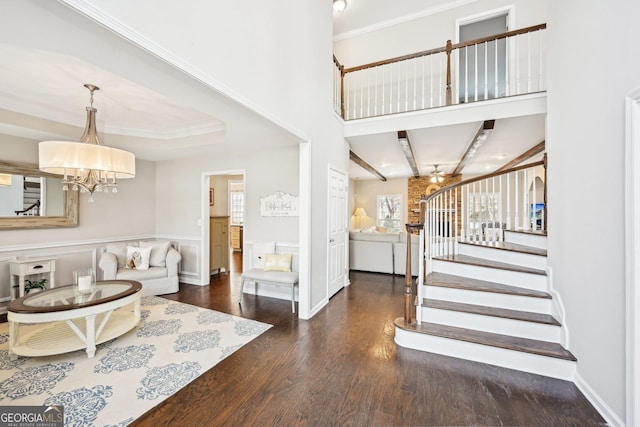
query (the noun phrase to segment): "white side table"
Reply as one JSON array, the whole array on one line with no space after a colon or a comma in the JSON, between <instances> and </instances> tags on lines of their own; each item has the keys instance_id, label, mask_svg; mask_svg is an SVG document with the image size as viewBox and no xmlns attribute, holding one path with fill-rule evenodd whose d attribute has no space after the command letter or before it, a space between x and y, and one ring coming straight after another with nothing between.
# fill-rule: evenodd
<instances>
[{"instance_id":1,"label":"white side table","mask_svg":"<svg viewBox=\"0 0 640 427\"><path fill-rule=\"evenodd\" d=\"M23 259L15 260L10 262L11 290L11 300L24 296L25 277L31 275L48 274L48 288L55 288L55 282L54 278L55 268L55 264L56 258L33 258L29 259ZM16 296L12 288L17 284L18 286L18 295Z\"/></svg>"}]
</instances>

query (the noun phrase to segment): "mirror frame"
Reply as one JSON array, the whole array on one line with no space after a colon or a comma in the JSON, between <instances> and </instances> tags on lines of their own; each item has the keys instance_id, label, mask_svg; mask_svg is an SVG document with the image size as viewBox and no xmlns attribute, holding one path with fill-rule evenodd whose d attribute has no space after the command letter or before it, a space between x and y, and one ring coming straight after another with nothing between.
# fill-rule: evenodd
<instances>
[{"instance_id":1,"label":"mirror frame","mask_svg":"<svg viewBox=\"0 0 640 427\"><path fill-rule=\"evenodd\" d=\"M74 227L78 226L78 191L64 191L65 203L65 207L64 216L26 216L6 217L0 217L0 230L19 229L36 229L66 227ZM48 173L40 171L37 164L26 163L22 162L12 162L0 160L0 173L5 173L15 175L62 178L62 176Z\"/></svg>"}]
</instances>

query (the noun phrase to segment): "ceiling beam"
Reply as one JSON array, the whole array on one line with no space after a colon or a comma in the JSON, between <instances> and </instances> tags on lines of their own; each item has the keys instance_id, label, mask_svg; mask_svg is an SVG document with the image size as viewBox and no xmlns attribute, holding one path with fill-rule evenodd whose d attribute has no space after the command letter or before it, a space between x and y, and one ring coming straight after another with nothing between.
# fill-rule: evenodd
<instances>
[{"instance_id":1,"label":"ceiling beam","mask_svg":"<svg viewBox=\"0 0 640 427\"><path fill-rule=\"evenodd\" d=\"M545 140L544 140L538 144L520 155L504 165L500 168L494 172L500 172L507 169L511 168L540 153L545 150Z\"/></svg>"},{"instance_id":2,"label":"ceiling beam","mask_svg":"<svg viewBox=\"0 0 640 427\"><path fill-rule=\"evenodd\" d=\"M387 178L379 172L372 166L352 151L350 150L349 154L350 156L350 160L357 164L378 178L383 181L387 181Z\"/></svg>"},{"instance_id":3,"label":"ceiling beam","mask_svg":"<svg viewBox=\"0 0 640 427\"><path fill-rule=\"evenodd\" d=\"M414 177L419 178L420 174L416 164L416 162L412 147L406 130L401 130L397 132L397 134L399 143L402 150L413 173Z\"/></svg>"},{"instance_id":4,"label":"ceiling beam","mask_svg":"<svg viewBox=\"0 0 640 427\"><path fill-rule=\"evenodd\" d=\"M493 129L495 124L495 120L486 120L478 130L466 150L460 161L454 170L451 175L455 177L456 176L460 175L467 162L472 158L480 147L486 140Z\"/></svg>"}]
</instances>

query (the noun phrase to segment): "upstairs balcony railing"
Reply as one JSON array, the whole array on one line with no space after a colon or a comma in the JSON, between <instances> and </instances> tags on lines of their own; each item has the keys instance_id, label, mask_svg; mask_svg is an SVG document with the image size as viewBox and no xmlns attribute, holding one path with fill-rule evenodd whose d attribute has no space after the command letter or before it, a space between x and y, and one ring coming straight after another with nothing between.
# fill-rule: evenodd
<instances>
[{"instance_id":1,"label":"upstairs balcony railing","mask_svg":"<svg viewBox=\"0 0 640 427\"><path fill-rule=\"evenodd\" d=\"M504 230L511 230L546 233L547 202L546 193L546 155L543 160L467 180L445 187L430 195L422 197L420 203L420 223L407 225L407 232L420 231L419 259L422 260L419 270L417 292L417 302L419 307L423 300L422 290L427 274L431 272L431 259L438 257L450 257L458 254L458 243L463 242L474 242L485 245L499 245L504 239ZM411 278L408 272L406 279L405 302L405 321L408 325L412 320L412 311ZM407 272L411 271L411 245L407 244ZM421 322L419 315L421 311L417 310L417 323Z\"/></svg>"},{"instance_id":2,"label":"upstairs balcony railing","mask_svg":"<svg viewBox=\"0 0 640 427\"><path fill-rule=\"evenodd\" d=\"M450 40L443 47L345 69L334 55L334 109L345 120L351 120L419 110L545 91L546 87L545 38L546 23L534 26L460 43L453 44Z\"/></svg>"}]
</instances>

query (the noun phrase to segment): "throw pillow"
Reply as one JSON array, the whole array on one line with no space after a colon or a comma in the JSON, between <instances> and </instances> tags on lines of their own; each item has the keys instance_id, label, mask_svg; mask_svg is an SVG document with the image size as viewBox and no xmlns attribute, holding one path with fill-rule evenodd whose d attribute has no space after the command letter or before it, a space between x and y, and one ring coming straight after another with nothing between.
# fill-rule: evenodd
<instances>
[{"instance_id":1,"label":"throw pillow","mask_svg":"<svg viewBox=\"0 0 640 427\"><path fill-rule=\"evenodd\" d=\"M150 267L166 267L166 258L170 245L170 241L140 241L139 244L140 248L147 247L151 247L151 252L149 262Z\"/></svg>"},{"instance_id":2,"label":"throw pillow","mask_svg":"<svg viewBox=\"0 0 640 427\"><path fill-rule=\"evenodd\" d=\"M292 254L284 254L280 255L274 254L265 254L265 264L264 271L279 271L290 272L291 268Z\"/></svg>"},{"instance_id":3,"label":"throw pillow","mask_svg":"<svg viewBox=\"0 0 640 427\"><path fill-rule=\"evenodd\" d=\"M115 255L117 259L118 263L118 268L124 268L126 263L127 247L127 243L111 243L106 245L106 251Z\"/></svg>"},{"instance_id":4,"label":"throw pillow","mask_svg":"<svg viewBox=\"0 0 640 427\"><path fill-rule=\"evenodd\" d=\"M127 255L126 268L141 270L147 270L149 267L149 261L152 247L137 247L127 246Z\"/></svg>"}]
</instances>

